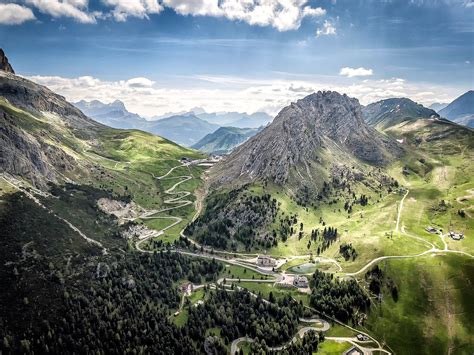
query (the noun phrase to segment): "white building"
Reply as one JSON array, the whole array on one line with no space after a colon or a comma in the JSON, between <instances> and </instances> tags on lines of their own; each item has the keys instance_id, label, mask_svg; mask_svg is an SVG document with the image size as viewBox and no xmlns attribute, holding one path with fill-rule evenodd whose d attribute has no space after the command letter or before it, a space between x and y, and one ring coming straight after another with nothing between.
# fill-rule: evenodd
<instances>
[{"instance_id":1,"label":"white building","mask_svg":"<svg viewBox=\"0 0 474 355\"><path fill-rule=\"evenodd\" d=\"M309 284L307 277L305 276L296 275L294 278L293 283L293 285L299 288L307 288Z\"/></svg>"},{"instance_id":2,"label":"white building","mask_svg":"<svg viewBox=\"0 0 474 355\"><path fill-rule=\"evenodd\" d=\"M276 260L268 256L262 255L261 255L257 257L257 266L266 267L274 267L276 264Z\"/></svg>"},{"instance_id":3,"label":"white building","mask_svg":"<svg viewBox=\"0 0 474 355\"><path fill-rule=\"evenodd\" d=\"M463 233L458 233L451 231L449 231L449 236L454 240L459 240L463 239L464 236Z\"/></svg>"}]
</instances>

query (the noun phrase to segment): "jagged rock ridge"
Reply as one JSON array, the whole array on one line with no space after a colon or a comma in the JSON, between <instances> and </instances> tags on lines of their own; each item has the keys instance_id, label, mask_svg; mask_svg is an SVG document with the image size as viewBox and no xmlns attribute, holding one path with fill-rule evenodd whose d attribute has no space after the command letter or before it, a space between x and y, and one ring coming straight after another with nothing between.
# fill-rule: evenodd
<instances>
[{"instance_id":1,"label":"jagged rock ridge","mask_svg":"<svg viewBox=\"0 0 474 355\"><path fill-rule=\"evenodd\" d=\"M6 56L3 50L3 49L0 48L0 70L3 71L10 73L15 73Z\"/></svg>"},{"instance_id":2,"label":"jagged rock ridge","mask_svg":"<svg viewBox=\"0 0 474 355\"><path fill-rule=\"evenodd\" d=\"M287 182L293 170L299 167L298 174L302 179L312 179L313 165L330 165L337 160L352 160L379 166L387 164L394 157L400 155L402 151L396 142L376 131L364 121L359 100L331 91L322 91L310 95L282 109L273 122L261 132L240 146L223 162L215 167L213 174L214 183L231 183L236 180L246 182L258 179L268 179L279 184Z\"/></svg>"},{"instance_id":3,"label":"jagged rock ridge","mask_svg":"<svg viewBox=\"0 0 474 355\"><path fill-rule=\"evenodd\" d=\"M0 95L9 101L12 105L31 112L41 115L45 113L53 113L61 117L70 128L78 129L98 127L102 125L84 115L80 110L68 102L64 97L53 92L47 88L24 78L5 72L0 71Z\"/></svg>"},{"instance_id":4,"label":"jagged rock ridge","mask_svg":"<svg viewBox=\"0 0 474 355\"><path fill-rule=\"evenodd\" d=\"M78 167L77 160L60 147L67 144L71 150L79 149L65 136L69 134L79 138L94 140L98 131L104 126L88 118L79 110L70 104L61 96L42 86L8 72L0 71L0 171L22 177L38 187L44 187L48 181L56 182L60 178Z\"/></svg>"}]
</instances>

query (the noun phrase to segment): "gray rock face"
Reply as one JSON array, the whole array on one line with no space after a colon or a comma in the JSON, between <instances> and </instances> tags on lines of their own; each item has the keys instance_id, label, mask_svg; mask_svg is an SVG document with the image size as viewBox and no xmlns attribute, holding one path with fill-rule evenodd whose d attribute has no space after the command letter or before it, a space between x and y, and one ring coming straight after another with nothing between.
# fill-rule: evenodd
<instances>
[{"instance_id":1,"label":"gray rock face","mask_svg":"<svg viewBox=\"0 0 474 355\"><path fill-rule=\"evenodd\" d=\"M73 170L77 164L73 158L62 150L43 141L40 137L36 137L26 132L15 124L16 118L7 111L0 107L0 171L4 171L14 175L21 176L29 181L35 186L40 187L44 187L47 181L56 181L56 176L58 172L63 174Z\"/></svg>"},{"instance_id":2,"label":"gray rock face","mask_svg":"<svg viewBox=\"0 0 474 355\"><path fill-rule=\"evenodd\" d=\"M362 116L361 106L357 100L335 92L328 91L324 92L319 91L284 108L269 126L236 149L226 160L216 166L214 170L214 182L223 183L231 183L236 180L245 181L250 181L258 179L269 179L274 182L280 184L287 182L293 169L299 166L308 172L314 164L323 166L327 163L331 164L340 157L346 160L360 161L377 166L382 166L386 164L395 156L401 154L401 148L393 141L367 125Z\"/></svg>"},{"instance_id":3,"label":"gray rock face","mask_svg":"<svg viewBox=\"0 0 474 355\"><path fill-rule=\"evenodd\" d=\"M0 95L7 99L13 105L25 110L40 114L47 112L59 115L70 127L78 129L100 127L100 124L85 116L78 108L67 102L64 97L53 92L47 88L24 78L5 72L0 71Z\"/></svg>"},{"instance_id":4,"label":"gray rock face","mask_svg":"<svg viewBox=\"0 0 474 355\"><path fill-rule=\"evenodd\" d=\"M48 89L11 73L0 71L0 98L2 102L0 106L0 172L6 172L10 174L23 177L37 187L44 188L49 181L54 182L78 167L77 161L63 149L64 133L69 132L82 139L94 139L99 129L103 126L88 118L80 111L66 101L63 97L52 92ZM10 105L16 108L12 109Z\"/></svg>"},{"instance_id":5,"label":"gray rock face","mask_svg":"<svg viewBox=\"0 0 474 355\"><path fill-rule=\"evenodd\" d=\"M0 48L0 70L3 71L10 73L15 73L6 56L3 50L3 49Z\"/></svg>"}]
</instances>

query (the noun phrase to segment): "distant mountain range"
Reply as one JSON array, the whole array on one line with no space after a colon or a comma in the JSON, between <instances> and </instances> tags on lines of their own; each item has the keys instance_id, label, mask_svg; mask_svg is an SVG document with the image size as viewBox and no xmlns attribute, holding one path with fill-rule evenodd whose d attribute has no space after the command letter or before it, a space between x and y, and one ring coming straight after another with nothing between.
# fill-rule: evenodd
<instances>
[{"instance_id":1,"label":"distant mountain range","mask_svg":"<svg viewBox=\"0 0 474 355\"><path fill-rule=\"evenodd\" d=\"M412 121L421 118L439 118L439 115L434 110L426 108L423 106L407 98L389 98L391 99L382 100L365 106L362 110L365 119L368 124L377 128L384 129L398 124L405 121Z\"/></svg>"},{"instance_id":2,"label":"distant mountain range","mask_svg":"<svg viewBox=\"0 0 474 355\"><path fill-rule=\"evenodd\" d=\"M122 101L117 100L109 104L105 104L97 100L89 101L82 100L73 104L88 116L99 122L114 128L127 129L133 128L135 129L139 129L148 122L139 115L129 112Z\"/></svg>"},{"instance_id":3,"label":"distant mountain range","mask_svg":"<svg viewBox=\"0 0 474 355\"><path fill-rule=\"evenodd\" d=\"M256 112L252 114L243 113L235 112L213 113L208 113L204 112L198 113L195 112L196 116L207 121L211 123L217 124L221 126L230 126L240 128L259 128L257 127L265 126L273 120L273 117L264 112Z\"/></svg>"},{"instance_id":4,"label":"distant mountain range","mask_svg":"<svg viewBox=\"0 0 474 355\"><path fill-rule=\"evenodd\" d=\"M214 132L207 135L191 147L194 148L202 151L202 152L218 154L226 154L228 153L251 137L258 133L263 128L248 128L226 127L221 127Z\"/></svg>"},{"instance_id":5,"label":"distant mountain range","mask_svg":"<svg viewBox=\"0 0 474 355\"><path fill-rule=\"evenodd\" d=\"M182 145L189 147L196 143L208 134L217 130L219 126L208 122L199 118L192 114L185 115L178 115L165 118L155 121L148 121L141 129L164 137Z\"/></svg>"},{"instance_id":6,"label":"distant mountain range","mask_svg":"<svg viewBox=\"0 0 474 355\"><path fill-rule=\"evenodd\" d=\"M474 129L474 91L470 90L457 98L443 109L438 112L443 117L445 117L452 121L466 126Z\"/></svg>"},{"instance_id":7,"label":"distant mountain range","mask_svg":"<svg viewBox=\"0 0 474 355\"><path fill-rule=\"evenodd\" d=\"M208 122L197 117L191 113L182 114L156 120L148 120L127 110L123 102L117 100L109 104L103 103L97 100L91 101L80 101L73 104L88 116L99 122L114 128L127 129L138 129L162 136L184 146L190 146L198 142L201 138L219 128L219 126Z\"/></svg>"},{"instance_id":8,"label":"distant mountain range","mask_svg":"<svg viewBox=\"0 0 474 355\"><path fill-rule=\"evenodd\" d=\"M73 104L88 116L101 123L115 128L126 129L140 129L151 133L160 135L179 144L187 146L191 146L197 143L207 135L215 131L222 126L232 126L238 128L256 128L267 125L273 118L267 114L260 111L250 115L245 113L230 112L220 113L206 113L202 108L195 108L189 112L171 113L164 116L156 117L152 120L147 120L137 114L132 113L127 110L123 102L117 100L109 104L103 103L97 100L89 101L82 100Z\"/></svg>"},{"instance_id":9,"label":"distant mountain range","mask_svg":"<svg viewBox=\"0 0 474 355\"><path fill-rule=\"evenodd\" d=\"M447 106L450 103L435 103L431 104L428 108L433 110L437 112L438 112Z\"/></svg>"}]
</instances>

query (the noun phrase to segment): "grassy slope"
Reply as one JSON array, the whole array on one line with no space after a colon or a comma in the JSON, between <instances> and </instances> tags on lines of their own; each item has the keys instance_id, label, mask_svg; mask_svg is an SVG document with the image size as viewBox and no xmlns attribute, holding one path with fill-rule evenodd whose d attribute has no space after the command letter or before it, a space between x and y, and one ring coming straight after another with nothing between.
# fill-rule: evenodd
<instances>
[{"instance_id":1,"label":"grassy slope","mask_svg":"<svg viewBox=\"0 0 474 355\"><path fill-rule=\"evenodd\" d=\"M472 286L474 282L474 261L463 257L450 255L434 257L430 256L411 260L385 262L381 264L386 274L394 280L399 287L400 292L398 302L394 302L390 296L386 295L382 304L374 309L367 323L367 327L373 331L379 340L384 340L396 353L403 354L446 354L451 350L455 354L471 353L474 349L474 325L471 320L474 313L474 290Z\"/></svg>"},{"instance_id":2,"label":"grassy slope","mask_svg":"<svg viewBox=\"0 0 474 355\"><path fill-rule=\"evenodd\" d=\"M300 240L294 235L267 253L277 256L287 256L314 253L314 248L306 248L311 229L324 227L318 222L321 216L328 226L337 227L342 233L339 240L322 255L338 259L346 272L356 271L378 256L389 255L415 255L431 248L430 243L441 249L445 247L439 235L426 233L425 228L430 225L448 230L462 231L466 235L462 241L453 241L448 236L444 238L450 249L474 253L474 221L473 200L469 193L474 187L474 170L473 135L466 130L443 122L435 122L432 126L396 127L389 134L403 139L409 153L386 171L410 192L405 200L398 233L395 228L399 205L404 193L385 194L381 197L363 188L356 193L366 193L371 197L366 207L355 205L350 219L343 210L343 199L330 206L326 205L307 209L297 205L288 192L276 187L251 186L250 191L257 195L269 193L280 202L280 214L298 215L298 223L304 222L304 237ZM367 327L378 338L386 341L396 353L446 353L450 347L456 353L467 353L474 348L472 320L474 316L473 261L465 256L451 254L440 256L382 262L388 276L394 280L400 289L400 297L396 303L387 295L382 304L369 317ZM339 245L343 242L351 242L359 254L355 261L344 261L339 254ZM253 284L241 282L242 286L268 297L270 291L277 291L269 284ZM465 218L458 215L459 208L469 213ZM446 211L438 208L441 200L446 202ZM425 140L420 144L414 144L417 137ZM409 171L408 175L403 174L404 169ZM393 238L388 237L393 230ZM417 236L423 240L416 239L411 236ZM304 263L300 259L295 264Z\"/></svg>"},{"instance_id":3,"label":"grassy slope","mask_svg":"<svg viewBox=\"0 0 474 355\"><path fill-rule=\"evenodd\" d=\"M202 158L203 155L195 151L181 147L166 139L144 132L136 130L119 130L105 127L96 130L96 139L89 141L75 135L58 117L51 115L45 116L35 115L12 106L1 97L0 104L6 111L14 116L19 127L35 136L39 136L47 143L63 150L76 159L77 167L73 172L69 173L67 177L79 184L86 185L99 190L103 190L115 196L129 196L139 205L145 208L159 209L164 207L164 191L180 180L170 179L159 181L152 176L162 176L171 168L180 164L179 160L183 157ZM48 205L60 215L85 226L94 224L93 220L96 216L81 212L81 204L85 207L88 197L92 200L94 195L78 197L84 201L71 201L78 212L74 214L69 213L67 203L71 202L63 200L53 201ZM176 191L184 190L193 191L200 186L200 175L203 168L193 167L186 171L177 168L169 177L192 174L193 179L179 186ZM189 206L178 212L188 220L193 214L193 207ZM185 222L168 232L176 234L176 230L184 226ZM188 199L193 200L192 194Z\"/></svg>"}]
</instances>

